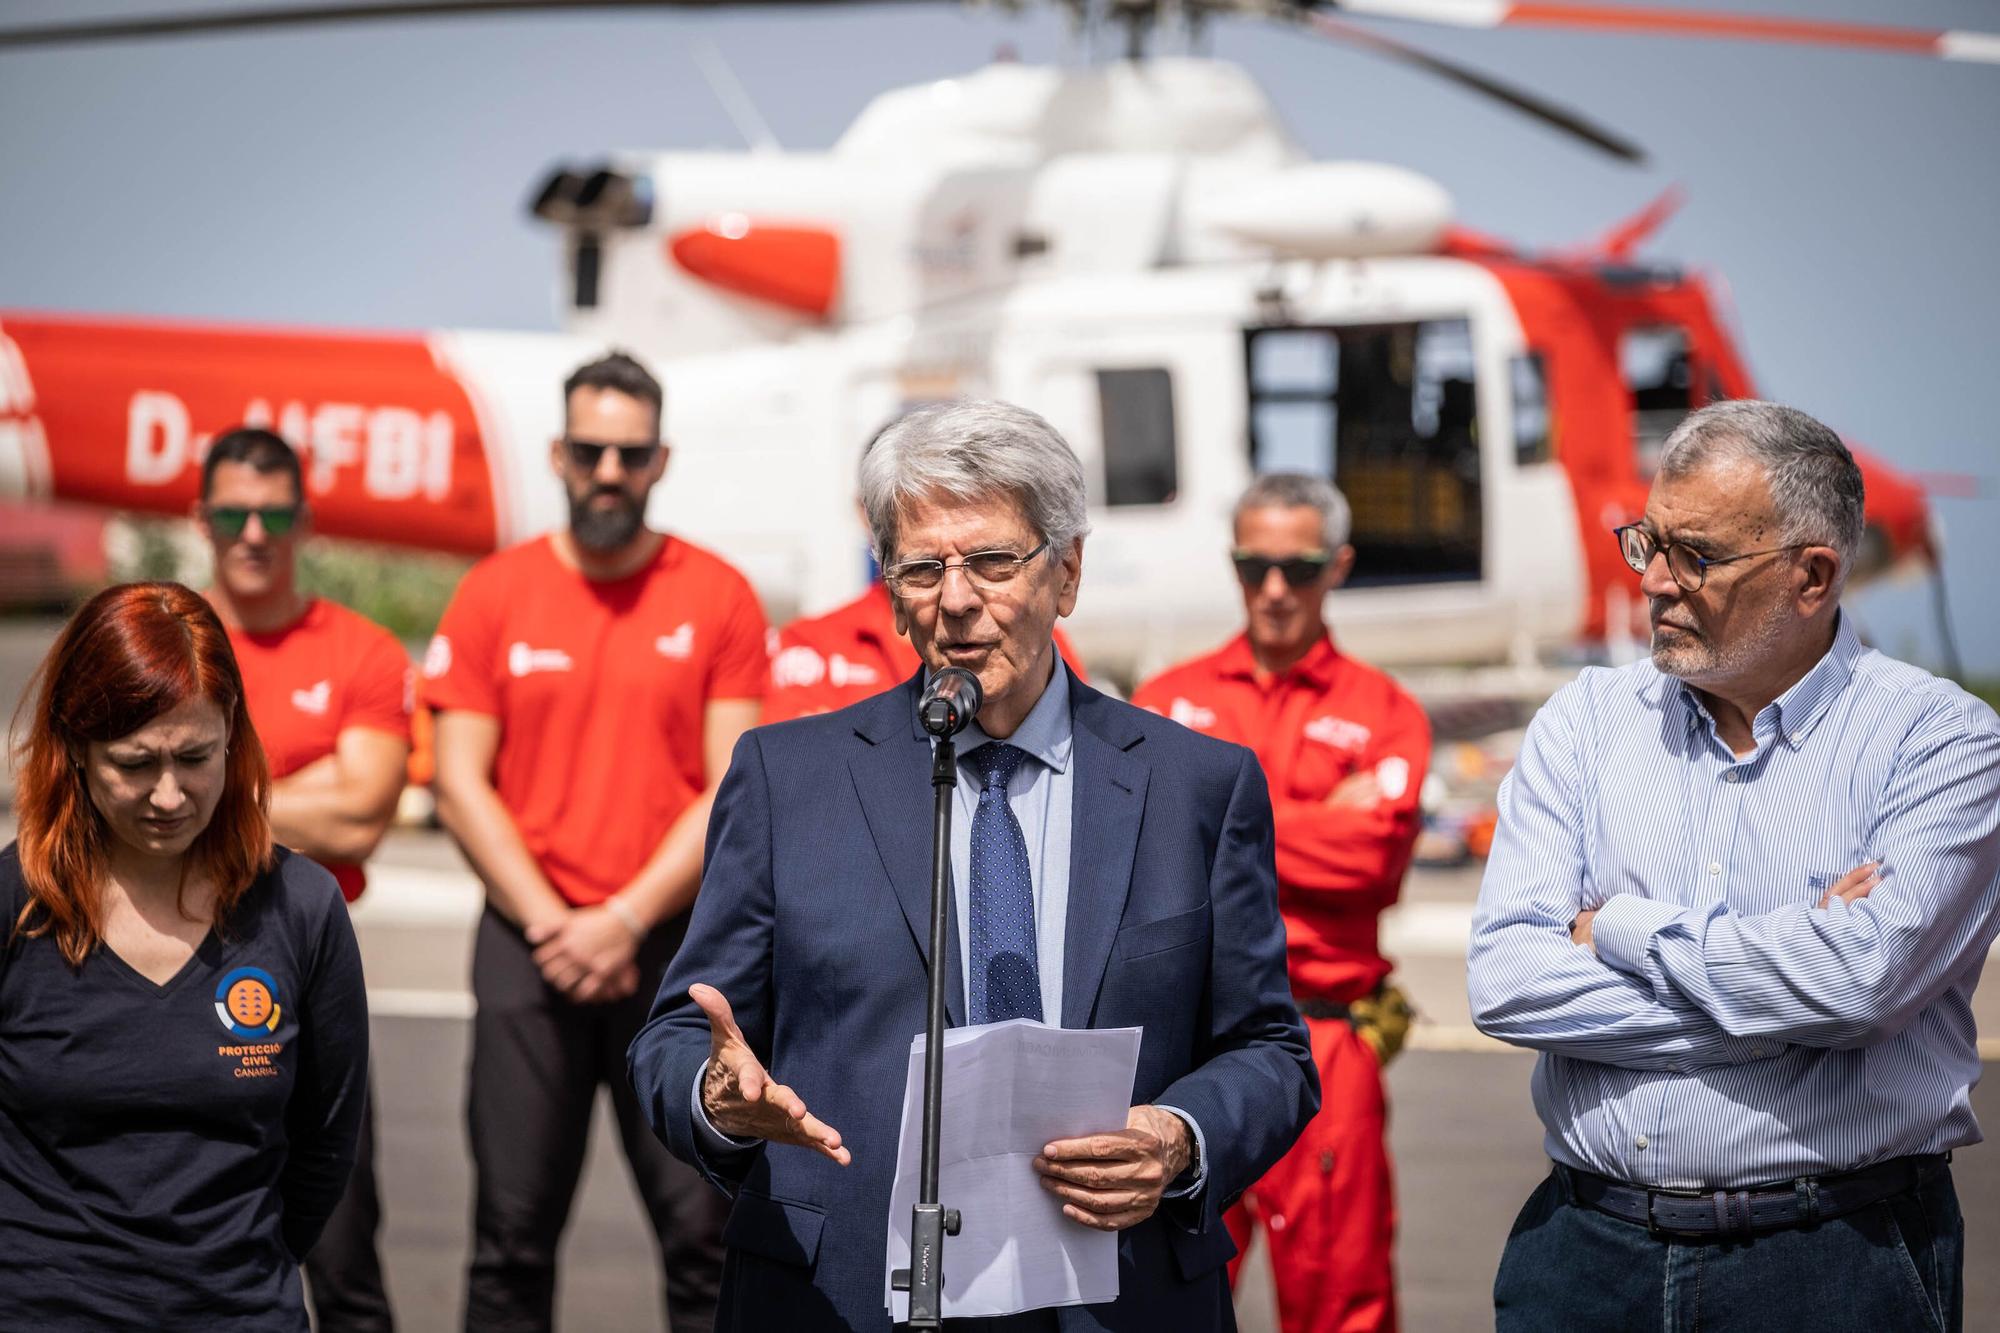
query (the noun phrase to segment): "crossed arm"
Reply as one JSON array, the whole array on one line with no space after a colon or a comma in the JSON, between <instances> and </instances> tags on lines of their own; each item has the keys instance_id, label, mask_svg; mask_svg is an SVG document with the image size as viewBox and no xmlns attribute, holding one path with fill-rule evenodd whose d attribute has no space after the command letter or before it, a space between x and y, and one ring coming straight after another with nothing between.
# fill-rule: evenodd
<instances>
[{"instance_id":1,"label":"crossed arm","mask_svg":"<svg viewBox=\"0 0 2000 1333\"><path fill-rule=\"evenodd\" d=\"M1820 900L1744 917L1720 903L1695 909L1627 893L1587 902L1575 740L1558 708L1547 708L1531 729L1520 763L1502 791L1500 826L1475 922L1468 980L1475 1019L1482 1031L1512 1043L1630 1068L1682 1071L1773 1056L1785 1046L1860 1047L1898 1033L1989 947L2000 924L2000 737L1950 727L1906 742L1865 842L1875 860L1853 871Z\"/></svg>"},{"instance_id":2,"label":"crossed arm","mask_svg":"<svg viewBox=\"0 0 2000 1333\"><path fill-rule=\"evenodd\" d=\"M334 751L272 783L271 824L276 840L322 863L358 863L372 854L394 816L404 783L410 744L400 736L365 726L348 726L338 733Z\"/></svg>"}]
</instances>

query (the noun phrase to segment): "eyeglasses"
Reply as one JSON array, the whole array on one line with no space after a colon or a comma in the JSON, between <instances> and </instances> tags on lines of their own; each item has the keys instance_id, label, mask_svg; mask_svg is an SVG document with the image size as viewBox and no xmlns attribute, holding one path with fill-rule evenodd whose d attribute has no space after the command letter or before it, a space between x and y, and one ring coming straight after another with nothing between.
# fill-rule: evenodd
<instances>
[{"instance_id":1,"label":"eyeglasses","mask_svg":"<svg viewBox=\"0 0 2000 1333\"><path fill-rule=\"evenodd\" d=\"M1640 524L1630 524L1613 529L1624 559L1630 568L1643 575L1649 567L1655 555L1664 552L1669 573L1683 590L1693 592L1702 588L1708 568L1733 563L1758 556L1803 548L1814 543L1797 543L1722 557L1706 557L1681 542L1662 543Z\"/></svg>"},{"instance_id":2,"label":"eyeglasses","mask_svg":"<svg viewBox=\"0 0 2000 1333\"><path fill-rule=\"evenodd\" d=\"M299 518L302 505L287 506L206 506L205 512L208 523L217 534L228 539L238 539L246 529L250 516L256 514L265 533L272 538L283 537L290 533Z\"/></svg>"},{"instance_id":3,"label":"eyeglasses","mask_svg":"<svg viewBox=\"0 0 2000 1333\"><path fill-rule=\"evenodd\" d=\"M1331 553L1322 551L1281 559L1275 559L1236 549L1231 557L1239 578L1247 588L1262 587L1272 569L1279 570L1286 584L1293 588L1305 587L1323 575L1331 559Z\"/></svg>"},{"instance_id":4,"label":"eyeglasses","mask_svg":"<svg viewBox=\"0 0 2000 1333\"><path fill-rule=\"evenodd\" d=\"M1002 550L976 552L957 562L918 560L903 562L884 571L885 580L900 595L909 596L935 590L941 586L948 569L962 569L972 583L983 588L991 588L1011 582L1026 565L1049 548L1046 539L1024 555Z\"/></svg>"},{"instance_id":5,"label":"eyeglasses","mask_svg":"<svg viewBox=\"0 0 2000 1333\"><path fill-rule=\"evenodd\" d=\"M596 471L607 449L616 449L622 470L628 473L637 473L650 466L661 446L658 442L632 445L613 445L566 438L564 442L572 461L579 470L589 473Z\"/></svg>"}]
</instances>

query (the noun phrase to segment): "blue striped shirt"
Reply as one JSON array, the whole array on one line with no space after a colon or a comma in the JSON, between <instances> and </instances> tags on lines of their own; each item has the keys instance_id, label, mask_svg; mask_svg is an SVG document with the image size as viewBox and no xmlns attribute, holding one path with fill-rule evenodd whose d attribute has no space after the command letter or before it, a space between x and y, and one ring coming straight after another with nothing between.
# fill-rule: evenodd
<instances>
[{"instance_id":1,"label":"blue striped shirt","mask_svg":"<svg viewBox=\"0 0 2000 1333\"><path fill-rule=\"evenodd\" d=\"M1618 670L1587 669L1539 711L1500 795L1500 821L1473 924L1468 983L1475 1022L1488 1035L1541 1051L1532 1090L1553 1159L1610 1177L1668 1188L1726 1188L1843 1171L1906 1154L1940 1152L1981 1141L1968 1094L1979 1073L1971 996L2000 924L2000 718L1954 685L1861 646L1844 615L1828 654L1753 721L1754 751L1734 755L1693 691L1644 662ZM1864 900L1817 907L1828 884L1869 860L1880 860L1882 880ZM1592 907L1595 953L1571 943L1569 922Z\"/></svg>"}]
</instances>

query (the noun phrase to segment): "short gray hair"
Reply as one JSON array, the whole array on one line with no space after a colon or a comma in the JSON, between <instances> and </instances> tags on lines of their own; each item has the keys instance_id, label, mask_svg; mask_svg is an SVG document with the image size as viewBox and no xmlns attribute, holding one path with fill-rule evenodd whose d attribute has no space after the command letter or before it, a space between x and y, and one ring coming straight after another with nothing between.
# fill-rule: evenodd
<instances>
[{"instance_id":1,"label":"short gray hair","mask_svg":"<svg viewBox=\"0 0 2000 1333\"><path fill-rule=\"evenodd\" d=\"M1059 556L1089 531L1082 466L1072 448L1044 418L1024 408L995 400L962 400L915 409L889 425L868 446L860 464L860 490L878 560L887 567L896 553L897 527L902 510L913 501L944 496L962 502L1004 497L1018 503L1026 519Z\"/></svg>"},{"instance_id":2,"label":"short gray hair","mask_svg":"<svg viewBox=\"0 0 2000 1333\"><path fill-rule=\"evenodd\" d=\"M1827 545L1839 552L1842 574L1852 567L1864 530L1864 487L1861 472L1842 440L1822 422L1794 408L1759 400L1736 400L1712 404L1689 415L1669 435L1662 448L1659 470L1661 477L1682 477L1710 463L1742 458L1757 465L1767 480L1783 544Z\"/></svg>"},{"instance_id":3,"label":"short gray hair","mask_svg":"<svg viewBox=\"0 0 2000 1333\"><path fill-rule=\"evenodd\" d=\"M1257 477L1238 500L1232 513L1233 528L1248 511L1269 508L1311 507L1321 515L1323 547L1330 553L1347 544L1351 531L1351 509L1348 501L1336 487L1322 478L1303 473L1271 473Z\"/></svg>"}]
</instances>

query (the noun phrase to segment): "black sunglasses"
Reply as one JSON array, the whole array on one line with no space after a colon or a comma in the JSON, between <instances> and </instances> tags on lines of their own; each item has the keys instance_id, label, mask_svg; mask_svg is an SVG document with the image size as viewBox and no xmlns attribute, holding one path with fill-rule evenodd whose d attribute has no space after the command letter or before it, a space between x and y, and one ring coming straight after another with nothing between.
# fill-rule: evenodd
<instances>
[{"instance_id":1,"label":"black sunglasses","mask_svg":"<svg viewBox=\"0 0 2000 1333\"><path fill-rule=\"evenodd\" d=\"M582 471L594 473L607 449L616 449L622 470L628 473L640 472L650 465L661 447L658 442L632 445L613 445L566 438L564 442L574 464Z\"/></svg>"},{"instance_id":2,"label":"black sunglasses","mask_svg":"<svg viewBox=\"0 0 2000 1333\"><path fill-rule=\"evenodd\" d=\"M290 533L299 518L302 506L210 506L204 508L209 525L220 536L230 539L239 538L245 530L252 513L257 516L265 533L272 538L283 537Z\"/></svg>"},{"instance_id":3,"label":"black sunglasses","mask_svg":"<svg viewBox=\"0 0 2000 1333\"><path fill-rule=\"evenodd\" d=\"M1319 552L1283 559L1274 559L1239 550L1232 553L1232 560L1240 580L1248 587L1260 587L1273 569L1279 570L1286 584L1294 588L1303 587L1315 581L1323 574L1331 560L1331 553Z\"/></svg>"}]
</instances>

